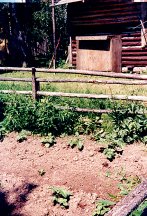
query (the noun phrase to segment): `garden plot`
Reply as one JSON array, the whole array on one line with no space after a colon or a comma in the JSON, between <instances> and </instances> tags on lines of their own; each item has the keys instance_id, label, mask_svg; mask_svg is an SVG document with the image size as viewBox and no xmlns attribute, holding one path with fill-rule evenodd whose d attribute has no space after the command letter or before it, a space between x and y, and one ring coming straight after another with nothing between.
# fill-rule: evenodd
<instances>
[{"instance_id":1,"label":"garden plot","mask_svg":"<svg viewBox=\"0 0 147 216\"><path fill-rule=\"evenodd\" d=\"M125 195L143 180L147 178L147 150L145 145L141 143L136 143L125 147L122 155L117 155L115 159L111 162L105 158L107 157L99 151L102 144L95 141L91 140L89 136L80 135L80 139L82 140L84 147L81 152L77 147L71 148L69 144L74 138L73 136L59 137L56 140L56 144L49 148L47 148L41 143L42 141L40 136L33 136L29 135L26 140L19 142L17 141L18 137L18 133L9 133L0 144L0 165L1 201L0 212L3 212L3 216L7 215L42 216L48 215L55 216L92 216L96 208L96 201L100 199L106 199L115 202L117 202ZM69 202L69 208L64 208L58 204L54 206L51 187L65 188L72 193Z\"/></svg>"}]
</instances>

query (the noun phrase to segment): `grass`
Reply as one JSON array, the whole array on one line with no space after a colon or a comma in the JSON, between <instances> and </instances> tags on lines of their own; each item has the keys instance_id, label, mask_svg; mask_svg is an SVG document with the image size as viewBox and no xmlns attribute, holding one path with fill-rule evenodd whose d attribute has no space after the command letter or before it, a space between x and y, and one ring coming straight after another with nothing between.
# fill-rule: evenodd
<instances>
[{"instance_id":1,"label":"grass","mask_svg":"<svg viewBox=\"0 0 147 216\"><path fill-rule=\"evenodd\" d=\"M116 85L110 84L112 85L104 84L97 84L77 83L41 83L41 90L46 90L50 91L54 90L55 91L85 93L107 94L115 94L136 95L147 95L147 86L143 86L139 85L137 86L119 85L121 84ZM96 79L105 80L109 78L107 78L101 77L76 75L72 74L73 75L67 74L61 74L41 73L37 73L37 77L40 78L45 78L58 79L63 78L61 79L68 78L79 78ZM11 88L12 89L16 88L18 90L22 88L22 90L30 90L31 88L31 83L9 82L1 82L0 90L1 89L3 88L7 89ZM5 77L16 77L27 78L31 78L31 73L29 72L13 72L9 73L1 74L0 76ZM111 79L116 80L116 79L111 78Z\"/></svg>"},{"instance_id":2,"label":"grass","mask_svg":"<svg viewBox=\"0 0 147 216\"><path fill-rule=\"evenodd\" d=\"M90 94L90 93L97 94L110 94L114 95L117 94L122 95L120 94L129 95L147 95L147 86L143 86L139 85L138 86L120 85L97 84L73 83L40 83L40 90L44 91L59 92L85 93ZM94 99L72 98L62 98L54 97L50 100L56 100L56 103L64 104L67 103L71 106L75 106L83 108L84 108L107 109L112 107L114 102L115 101L109 100L98 100ZM37 77L39 78L58 79L63 78L61 79L68 78L77 78L83 79L81 78L90 79L97 79L104 80L108 79L117 80L117 79L101 77L81 75L69 74L65 74L45 73L37 73ZM31 83L6 81L1 81L0 84L0 90L19 90L17 91L26 90L31 90L32 88ZM17 72L13 71L15 72L9 72L1 74L0 73L0 77L26 78L31 78L31 72Z\"/></svg>"}]
</instances>

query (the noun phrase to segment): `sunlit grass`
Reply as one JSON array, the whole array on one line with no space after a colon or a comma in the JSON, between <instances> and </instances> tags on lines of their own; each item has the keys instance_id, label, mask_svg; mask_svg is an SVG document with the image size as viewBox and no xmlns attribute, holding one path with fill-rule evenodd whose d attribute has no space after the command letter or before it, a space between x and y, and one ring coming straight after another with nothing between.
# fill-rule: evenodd
<instances>
[{"instance_id":1,"label":"sunlit grass","mask_svg":"<svg viewBox=\"0 0 147 216\"><path fill-rule=\"evenodd\" d=\"M147 85L131 85L109 84L100 84L80 83L41 83L40 86L40 90L49 91L67 92L82 93L106 94L110 94L113 95L117 94L128 95L142 95L146 96L147 94ZM71 78L82 79L82 78L87 79L108 80L106 79L116 80L118 79L111 78L99 77L82 75L66 74L43 73L37 73L37 77L39 78L58 79L62 78L63 79ZM17 82L0 81L0 89L9 90L13 89L14 90L31 90L31 83ZM6 73L0 74L0 76L4 77L31 78L31 72L12 72L10 73Z\"/></svg>"}]
</instances>

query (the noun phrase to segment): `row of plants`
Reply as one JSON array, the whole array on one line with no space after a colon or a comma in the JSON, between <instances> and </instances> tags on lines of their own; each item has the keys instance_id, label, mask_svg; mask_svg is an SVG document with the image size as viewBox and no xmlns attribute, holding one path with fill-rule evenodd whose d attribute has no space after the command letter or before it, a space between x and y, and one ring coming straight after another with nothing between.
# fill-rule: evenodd
<instances>
[{"instance_id":1,"label":"row of plants","mask_svg":"<svg viewBox=\"0 0 147 216\"><path fill-rule=\"evenodd\" d=\"M131 144L139 141L147 144L147 121L146 108L140 104L132 103L114 103L112 109L112 113L103 115L99 114L85 113L79 113L69 110L60 110L57 105L71 106L72 105L62 101L60 103L59 99L53 98L44 98L34 102L30 97L14 95L0 95L0 139L2 140L7 132L16 131L18 132L17 141L21 142L27 139L27 136L32 133L41 134L42 138L41 142L44 147L51 148L56 142L56 136L74 135L74 137L69 141L68 146L72 148L78 148L81 152L84 147L84 142L79 135L84 134L89 135L93 139L101 143L105 143L105 145L99 149L100 151L105 154L107 158L111 161L119 154L123 154L123 147L127 144ZM69 208L69 200L72 195L71 191L67 191L63 188L51 187L53 194L53 203L58 204L65 208ZM103 215L109 211L116 203L106 200L98 200L96 203L96 208L93 214L95 216ZM120 196L127 195L134 185L138 184L140 180L129 179L124 176L118 186L120 190ZM130 216L140 216L146 207L146 199ZM38 170L40 176L46 175L45 169ZM117 201L117 197L110 193L110 199L116 201ZM76 104L72 103L73 107L76 107ZM111 174L107 174L108 178Z\"/></svg>"},{"instance_id":2,"label":"row of plants","mask_svg":"<svg viewBox=\"0 0 147 216\"><path fill-rule=\"evenodd\" d=\"M48 188L52 190L53 201L52 199L54 205L58 204L59 205L64 208L69 208L69 202L72 195L73 197L73 193L70 191L62 187L58 187L52 186ZM92 215L93 216L103 216L107 213L113 208L116 203L109 200L98 199L95 203L96 207ZM140 216L144 214L144 216L147 209L147 201L146 199L128 216Z\"/></svg>"},{"instance_id":3,"label":"row of plants","mask_svg":"<svg viewBox=\"0 0 147 216\"><path fill-rule=\"evenodd\" d=\"M43 98L37 101L33 101L30 97L25 96L13 95L0 95L0 138L3 138L5 133L13 131L21 132L23 130L29 131L32 133L40 134L45 137L44 140L44 144L49 147L50 147L48 140L52 140L54 138L52 136L71 135L76 135L75 140L72 140L69 144L72 148L77 146L79 150L82 150L84 146L78 135L83 134L90 135L92 139L105 144L104 146L100 148L100 151L104 153L109 160L111 161L115 158L117 154L122 154L123 148L126 144L131 144L139 141L147 144L147 119L146 108L140 104L119 102L113 104L112 113L108 114L80 113L74 111L74 107L76 107L76 104L72 103L73 110L60 110L59 107L61 105L67 107L71 107L71 103L64 102L58 98ZM23 136L23 132L18 136Z\"/></svg>"}]
</instances>

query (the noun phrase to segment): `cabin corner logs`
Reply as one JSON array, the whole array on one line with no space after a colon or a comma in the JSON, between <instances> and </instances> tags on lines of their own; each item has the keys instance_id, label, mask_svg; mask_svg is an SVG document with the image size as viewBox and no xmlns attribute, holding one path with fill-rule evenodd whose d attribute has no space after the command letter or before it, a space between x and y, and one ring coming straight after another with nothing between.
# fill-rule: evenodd
<instances>
[{"instance_id":1,"label":"cabin corner logs","mask_svg":"<svg viewBox=\"0 0 147 216\"><path fill-rule=\"evenodd\" d=\"M68 16L69 30L71 37L71 45L70 43L72 57L71 60L72 65L79 69L110 71L121 72L123 67L128 67L132 68L139 67L147 67L147 3L140 3L129 0L85 0L85 2L80 2L76 3L68 4Z\"/></svg>"}]
</instances>

